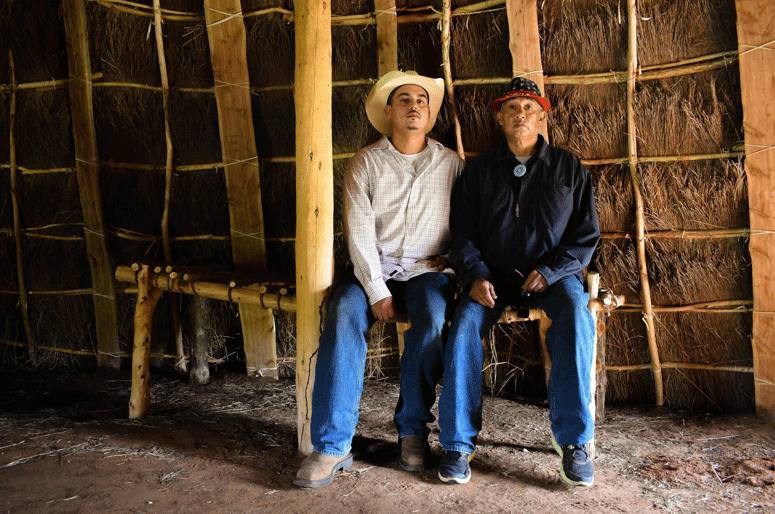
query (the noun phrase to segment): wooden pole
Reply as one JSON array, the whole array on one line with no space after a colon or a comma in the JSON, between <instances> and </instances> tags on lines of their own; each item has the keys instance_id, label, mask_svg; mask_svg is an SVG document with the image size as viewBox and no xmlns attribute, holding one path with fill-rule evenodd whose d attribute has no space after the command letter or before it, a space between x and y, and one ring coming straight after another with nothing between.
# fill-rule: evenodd
<instances>
[{"instance_id":1,"label":"wooden pole","mask_svg":"<svg viewBox=\"0 0 775 514\"><path fill-rule=\"evenodd\" d=\"M267 264L259 172L253 124L246 50L246 33L241 11L241 0L205 0L204 5L214 79L221 143L230 213L233 259L236 270L266 274ZM274 318L271 310L251 305L240 305L239 310L243 333L248 375L277 379L277 368Z\"/></svg>"},{"instance_id":2,"label":"wooden pole","mask_svg":"<svg viewBox=\"0 0 775 514\"><path fill-rule=\"evenodd\" d=\"M646 258L644 208L638 171L637 145L634 106L635 89L637 70L637 19L636 0L628 0L628 69L627 92L627 126L629 162L629 167L634 195L635 206L637 255L641 292L641 299L643 306L643 320L646 326L647 337L651 362L651 367L654 378L656 406L662 406L664 402L662 373L659 354L656 342L656 337Z\"/></svg>"},{"instance_id":3,"label":"wooden pole","mask_svg":"<svg viewBox=\"0 0 775 514\"><path fill-rule=\"evenodd\" d=\"M170 92L163 38L160 0L153 0L154 22L157 56L160 71L163 99L163 108L165 123L165 140L166 148L164 204L161 224L162 242L166 262L173 262L169 229L169 215L170 199L173 175L173 147L169 122L169 96ZM169 295L172 323L178 358L175 367L181 371L186 371L186 360L183 345L183 339L178 306L180 300L175 293Z\"/></svg>"},{"instance_id":4,"label":"wooden pole","mask_svg":"<svg viewBox=\"0 0 775 514\"><path fill-rule=\"evenodd\" d=\"M396 7L395 0L375 0L377 40L378 64L378 75L381 77L388 72L398 70L398 57L397 26Z\"/></svg>"},{"instance_id":5,"label":"wooden pole","mask_svg":"<svg viewBox=\"0 0 775 514\"><path fill-rule=\"evenodd\" d=\"M509 31L509 47L512 58L512 72L514 77L523 76L535 82L545 97L546 95L541 57L540 36L538 22L537 4L535 0L506 0L506 8ZM538 128L548 143L547 122Z\"/></svg>"},{"instance_id":6,"label":"wooden pole","mask_svg":"<svg viewBox=\"0 0 775 514\"><path fill-rule=\"evenodd\" d=\"M312 451L309 429L317 350L322 329L324 304L327 289L331 286L333 278L333 174L331 123L331 18L330 3L325 0L297 0L295 4L296 36L296 67L294 95L296 110L296 269L297 305L297 342L296 375L298 421L298 442L300 451L306 455Z\"/></svg>"},{"instance_id":7,"label":"wooden pole","mask_svg":"<svg viewBox=\"0 0 775 514\"><path fill-rule=\"evenodd\" d=\"M589 296L589 303L588 307L595 323L595 336L593 354L595 358L595 364L591 376L591 391L592 399L591 408L596 423L602 423L604 419L605 403L605 397L607 382L605 371L605 342L606 330L605 315L601 303L598 299L599 291L600 277L598 273L587 273L587 288Z\"/></svg>"},{"instance_id":8,"label":"wooden pole","mask_svg":"<svg viewBox=\"0 0 775 514\"><path fill-rule=\"evenodd\" d=\"M37 348L36 339L30 323L28 305L28 296L25 283L23 259L21 218L19 205L18 186L18 178L19 172L16 160L15 135L16 102L17 94L15 71L13 52L10 48L8 53L9 63L9 73L11 82L10 97L9 142L10 180L14 230L13 231L16 250L16 262L19 303L27 342L28 358L33 365L36 361L36 354Z\"/></svg>"},{"instance_id":9,"label":"wooden pole","mask_svg":"<svg viewBox=\"0 0 775 514\"><path fill-rule=\"evenodd\" d=\"M775 5L767 0L736 0L741 92L746 156L744 162L748 188L751 235L749 245L752 264L753 298L754 304L752 336L756 413L775 418L775 287L775 202L773 198L775 194L775 80L772 75L775 67Z\"/></svg>"},{"instance_id":10,"label":"wooden pole","mask_svg":"<svg viewBox=\"0 0 775 514\"><path fill-rule=\"evenodd\" d=\"M457 111L451 67L450 56L451 32L451 0L443 0L442 11L442 54L443 64L442 64L447 96L454 123L456 141L457 145L457 152L461 159L465 160L465 154L462 139L462 132Z\"/></svg>"},{"instance_id":11,"label":"wooden pole","mask_svg":"<svg viewBox=\"0 0 775 514\"><path fill-rule=\"evenodd\" d=\"M88 33L84 0L62 0L62 7L66 38L70 79L69 84L70 108L73 125L73 134L77 174L87 250L91 272L98 353L97 358L98 366L120 367L118 328L112 260L107 247L105 221L103 211L96 136L93 113L92 90L92 77L88 44Z\"/></svg>"},{"instance_id":12,"label":"wooden pole","mask_svg":"<svg viewBox=\"0 0 775 514\"><path fill-rule=\"evenodd\" d=\"M134 319L134 336L132 362L132 382L129 406L129 418L142 418L148 416L150 405L150 369L149 365L153 315L157 303L163 291L152 286L149 280L149 270L147 265L143 265L137 276L138 291Z\"/></svg>"}]
</instances>

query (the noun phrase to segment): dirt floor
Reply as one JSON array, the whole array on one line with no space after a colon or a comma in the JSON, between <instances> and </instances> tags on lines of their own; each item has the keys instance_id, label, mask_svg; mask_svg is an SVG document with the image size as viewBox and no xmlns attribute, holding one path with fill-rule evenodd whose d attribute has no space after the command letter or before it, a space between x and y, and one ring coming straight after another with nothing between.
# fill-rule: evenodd
<instances>
[{"instance_id":1,"label":"dirt floor","mask_svg":"<svg viewBox=\"0 0 775 514\"><path fill-rule=\"evenodd\" d=\"M290 381L268 384L251 380L236 372L220 372L209 385L195 387L170 376L153 376L152 416L139 422L126 419L130 382L128 373L82 373L53 371L34 375L7 371L0 383L0 512L19 513L312 513L376 513L623 512L775 512L775 431L772 424L751 415L722 416L608 407L606 421L598 427L595 486L588 488L568 488L559 481L559 457L551 450L546 407L487 396L479 448L472 463L473 479L466 485L442 485L434 470L410 474L399 469L392 413L399 392L396 381L366 381L355 447L356 457L352 470L338 474L333 484L318 490L300 490L291 483L301 459L296 450L294 383ZM432 436L435 458L440 454L435 426Z\"/></svg>"}]
</instances>

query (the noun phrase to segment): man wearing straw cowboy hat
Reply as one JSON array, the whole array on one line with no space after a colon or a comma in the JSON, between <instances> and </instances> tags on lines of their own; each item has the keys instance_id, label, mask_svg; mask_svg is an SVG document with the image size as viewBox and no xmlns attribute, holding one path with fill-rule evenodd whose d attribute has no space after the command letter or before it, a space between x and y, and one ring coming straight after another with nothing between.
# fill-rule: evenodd
<instances>
[{"instance_id":1,"label":"man wearing straw cowboy hat","mask_svg":"<svg viewBox=\"0 0 775 514\"><path fill-rule=\"evenodd\" d=\"M449 210L452 187L463 166L461 159L452 151L426 136L435 123L444 95L443 80L425 77L412 72L393 71L386 74L375 84L366 100L366 112L371 123L384 136L380 141L357 152L350 162L345 179L345 232L352 268L347 270L329 301L318 353L312 402L311 439L314 450L302 464L293 483L302 487L320 487L332 482L337 471L350 468L353 461L351 446L358 418L358 408L362 390L367 346L365 335L373 322L390 320L398 311L406 314L412 325L405 333L405 347L400 366L401 380L399 397L394 417L401 448L400 466L409 471L425 469L429 453L428 438L436 387L442 373L443 339L447 306L455 291L455 278L442 255L447 253L450 240Z\"/></svg>"},{"instance_id":2,"label":"man wearing straw cowboy hat","mask_svg":"<svg viewBox=\"0 0 775 514\"><path fill-rule=\"evenodd\" d=\"M594 438L594 418L590 409L594 338L594 321L587 307L588 297L582 287L582 271L588 264L600 237L589 173L574 154L549 145L539 133L539 125L545 121L550 104L533 81L518 76L511 81L502 96L490 103L506 140L495 148L469 161L455 187L452 202L451 229L453 233L451 260L453 268L464 284L464 291L453 317L446 349L451 359L445 359L444 384L459 395L454 401L468 405L469 417L456 422L473 441L462 452L473 453L475 436L481 425L481 373L484 350L479 342L501 316L506 306L528 297L530 302L544 310L552 322L545 338L552 365L548 386L548 394L553 446L562 458L561 478L571 485L592 486L593 473L588 444ZM457 345L476 350L476 355L455 359ZM459 458L458 477L470 475L466 459ZM441 411L449 401L442 392L438 407ZM446 420L442 418L439 425L444 434Z\"/></svg>"}]
</instances>

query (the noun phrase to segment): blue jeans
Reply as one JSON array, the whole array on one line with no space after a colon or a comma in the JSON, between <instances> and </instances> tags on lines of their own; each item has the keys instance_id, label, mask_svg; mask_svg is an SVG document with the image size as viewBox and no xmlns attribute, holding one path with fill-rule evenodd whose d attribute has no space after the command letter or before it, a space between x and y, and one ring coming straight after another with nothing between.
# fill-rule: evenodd
<instances>
[{"instance_id":1,"label":"blue jeans","mask_svg":"<svg viewBox=\"0 0 775 514\"><path fill-rule=\"evenodd\" d=\"M348 271L337 286L328 304L325 321L318 352L312 401L311 442L315 451L334 456L345 456L350 450L358 419L360 398L362 393L367 346L365 336L374 321L364 289L352 271ZM406 313L412 325L404 334L404 351L400 365L401 381L399 398L394 418L399 437L412 436L428 437L429 431L428 424L435 421L431 409L435 401L435 388L442 375L443 342L446 325L446 311L455 289L455 277L451 274L428 272L404 282L387 281L398 311Z\"/></svg>"},{"instance_id":2,"label":"blue jeans","mask_svg":"<svg viewBox=\"0 0 775 514\"><path fill-rule=\"evenodd\" d=\"M547 333L546 342L552 365L548 387L551 427L559 445L582 445L594 437L594 418L590 409L591 391L590 383L594 360L593 350L596 325L587 307L588 298L580 281L572 275L553 284L545 291L535 295L534 303L545 312L553 322ZM484 354L482 339L502 315L507 305L496 302L495 308L484 307L469 297L467 289L463 294L454 314L444 354L444 382L439 404L440 443L445 450L473 453L482 421L482 373Z\"/></svg>"}]
</instances>

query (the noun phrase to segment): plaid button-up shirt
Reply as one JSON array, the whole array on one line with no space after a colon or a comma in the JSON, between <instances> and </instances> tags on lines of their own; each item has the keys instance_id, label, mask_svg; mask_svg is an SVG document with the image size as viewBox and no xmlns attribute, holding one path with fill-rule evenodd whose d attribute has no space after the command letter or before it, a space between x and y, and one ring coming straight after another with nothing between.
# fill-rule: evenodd
<instances>
[{"instance_id":1,"label":"plaid button-up shirt","mask_svg":"<svg viewBox=\"0 0 775 514\"><path fill-rule=\"evenodd\" d=\"M357 278L365 289L371 305L391 295L386 285L387 280L406 280L430 270L427 266L428 257L447 254L450 242L449 219L452 187L463 167L463 162L456 153L430 138L426 139L427 146L414 165L396 150L387 138L383 137L380 141L357 152L350 161L345 180L345 230L350 258Z\"/></svg>"}]
</instances>

